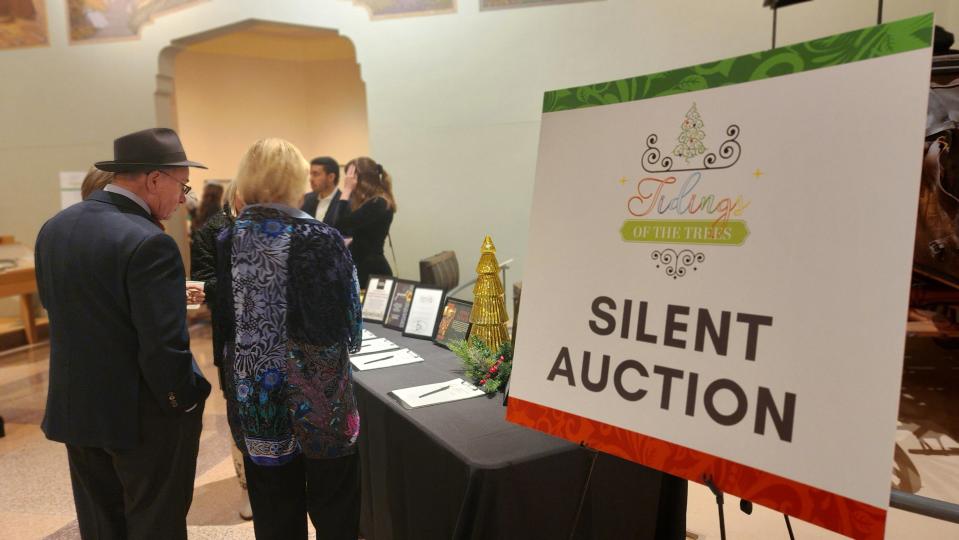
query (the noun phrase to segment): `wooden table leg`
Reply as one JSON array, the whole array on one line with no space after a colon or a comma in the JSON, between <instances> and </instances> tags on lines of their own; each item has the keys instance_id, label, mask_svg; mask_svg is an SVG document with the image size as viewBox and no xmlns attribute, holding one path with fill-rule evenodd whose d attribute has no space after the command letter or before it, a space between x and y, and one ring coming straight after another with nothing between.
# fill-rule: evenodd
<instances>
[{"instance_id":1,"label":"wooden table leg","mask_svg":"<svg viewBox=\"0 0 959 540\"><path fill-rule=\"evenodd\" d=\"M36 323L33 312L32 298L32 294L20 294L20 313L28 344L33 344L37 342L38 338L37 333Z\"/></svg>"}]
</instances>

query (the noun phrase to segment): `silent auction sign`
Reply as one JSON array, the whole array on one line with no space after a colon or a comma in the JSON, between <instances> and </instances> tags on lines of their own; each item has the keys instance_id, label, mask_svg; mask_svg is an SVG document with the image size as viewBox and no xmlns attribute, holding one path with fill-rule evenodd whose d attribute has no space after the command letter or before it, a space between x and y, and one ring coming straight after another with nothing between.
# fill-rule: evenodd
<instances>
[{"instance_id":1,"label":"silent auction sign","mask_svg":"<svg viewBox=\"0 0 959 540\"><path fill-rule=\"evenodd\" d=\"M530 233L530 245L507 419L695 481L714 480L719 489L856 538L881 538L884 532L902 348L916 202L932 28L931 14L800 44L680 70L546 93ZM839 316L816 308L836 301L852 307L873 333L846 325L849 336L835 333ZM843 212L883 215L882 231L864 220L846 219ZM812 188L827 182L835 197L808 204ZM839 146L869 158L855 162L829 159ZM850 80L876 89L867 102L841 82ZM592 170L605 178L581 198L582 178ZM890 130L889 135L865 143L854 130ZM772 184L755 156L762 156L780 182ZM852 251L838 241L837 226L856 244ZM635 163L639 155L640 174L615 173ZM744 165L744 145L755 151ZM753 238L747 219L763 234Z\"/></svg>"}]
</instances>

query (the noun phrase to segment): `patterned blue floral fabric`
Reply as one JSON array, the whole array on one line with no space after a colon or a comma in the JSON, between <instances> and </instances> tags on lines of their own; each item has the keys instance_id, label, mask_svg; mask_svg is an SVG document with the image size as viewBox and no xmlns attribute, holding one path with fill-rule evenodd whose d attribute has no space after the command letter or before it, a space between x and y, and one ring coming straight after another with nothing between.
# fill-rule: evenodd
<instances>
[{"instance_id":1,"label":"patterned blue floral fabric","mask_svg":"<svg viewBox=\"0 0 959 540\"><path fill-rule=\"evenodd\" d=\"M355 268L339 232L303 213L283 205L254 205L246 208L233 225L218 237L218 300L224 318L219 320L227 337L224 354L229 423L238 447L259 465L282 465L301 453L310 458L337 458L354 452L359 426L349 354L361 346L361 312Z\"/></svg>"}]
</instances>

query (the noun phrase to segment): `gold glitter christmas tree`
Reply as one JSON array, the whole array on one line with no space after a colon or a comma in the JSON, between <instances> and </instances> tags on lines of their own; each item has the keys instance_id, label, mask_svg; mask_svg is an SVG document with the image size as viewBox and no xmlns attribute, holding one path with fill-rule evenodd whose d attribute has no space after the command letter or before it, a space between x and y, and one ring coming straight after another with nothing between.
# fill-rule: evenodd
<instances>
[{"instance_id":1,"label":"gold glitter christmas tree","mask_svg":"<svg viewBox=\"0 0 959 540\"><path fill-rule=\"evenodd\" d=\"M503 343L509 341L507 326L508 317L505 302L504 289L499 277L500 268L495 254L496 250L491 238L487 235L482 245L481 254L476 270L478 276L473 290L474 302L470 317L471 326L470 337L476 337L482 341L493 351L498 350Z\"/></svg>"}]
</instances>

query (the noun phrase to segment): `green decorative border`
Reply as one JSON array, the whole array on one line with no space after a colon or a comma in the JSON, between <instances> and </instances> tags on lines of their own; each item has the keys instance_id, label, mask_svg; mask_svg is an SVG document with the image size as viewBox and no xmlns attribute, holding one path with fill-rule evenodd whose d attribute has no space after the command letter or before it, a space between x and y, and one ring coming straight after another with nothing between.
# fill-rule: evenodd
<instances>
[{"instance_id":1,"label":"green decorative border","mask_svg":"<svg viewBox=\"0 0 959 540\"><path fill-rule=\"evenodd\" d=\"M648 75L608 82L546 92L544 96L543 113L614 104L713 88L792 74L931 47L933 32L933 14L931 13L885 24L730 59Z\"/></svg>"}]
</instances>

